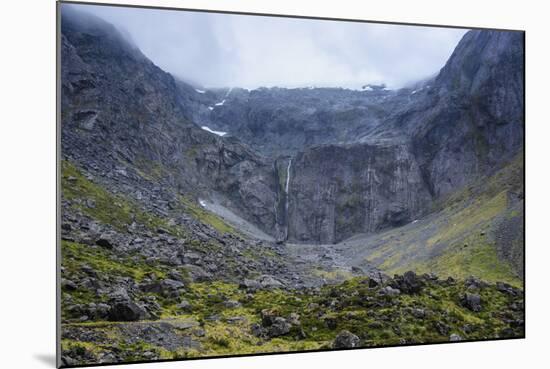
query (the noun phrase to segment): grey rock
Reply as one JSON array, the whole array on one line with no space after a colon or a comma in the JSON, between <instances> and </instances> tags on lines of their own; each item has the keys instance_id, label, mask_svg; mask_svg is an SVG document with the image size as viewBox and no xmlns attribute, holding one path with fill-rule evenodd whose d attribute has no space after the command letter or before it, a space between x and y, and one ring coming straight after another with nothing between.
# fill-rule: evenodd
<instances>
[{"instance_id":1,"label":"grey rock","mask_svg":"<svg viewBox=\"0 0 550 369\"><path fill-rule=\"evenodd\" d=\"M223 305L227 308L236 308L241 306L241 305L238 301L232 300L226 300L228 301L224 301Z\"/></svg>"},{"instance_id":2,"label":"grey rock","mask_svg":"<svg viewBox=\"0 0 550 369\"><path fill-rule=\"evenodd\" d=\"M107 249L112 249L114 245L113 239L112 239L111 235L107 234L103 234L95 241L96 245L100 246Z\"/></svg>"},{"instance_id":3,"label":"grey rock","mask_svg":"<svg viewBox=\"0 0 550 369\"><path fill-rule=\"evenodd\" d=\"M518 290L510 285L506 283L501 282L497 282L496 285L496 289L501 292L508 295L514 296L518 295Z\"/></svg>"},{"instance_id":4,"label":"grey rock","mask_svg":"<svg viewBox=\"0 0 550 369\"><path fill-rule=\"evenodd\" d=\"M109 311L109 320L114 321L136 321L142 319L146 316L147 312L140 306L130 300L118 300L111 303L111 307Z\"/></svg>"},{"instance_id":5,"label":"grey rock","mask_svg":"<svg viewBox=\"0 0 550 369\"><path fill-rule=\"evenodd\" d=\"M456 334L451 334L449 338L449 341L454 342L462 341L463 339L460 335Z\"/></svg>"},{"instance_id":6,"label":"grey rock","mask_svg":"<svg viewBox=\"0 0 550 369\"><path fill-rule=\"evenodd\" d=\"M399 289L393 288L391 286L387 286L383 288L378 292L382 295L393 297L397 296L401 294L401 292Z\"/></svg>"},{"instance_id":7,"label":"grey rock","mask_svg":"<svg viewBox=\"0 0 550 369\"><path fill-rule=\"evenodd\" d=\"M465 286L469 289L474 290L486 288L488 285L488 283L481 280L473 276L469 276L465 281Z\"/></svg>"},{"instance_id":8,"label":"grey rock","mask_svg":"<svg viewBox=\"0 0 550 369\"><path fill-rule=\"evenodd\" d=\"M424 319L426 316L426 311L423 309L413 308L415 309L412 309L411 313L415 318L420 319Z\"/></svg>"},{"instance_id":9,"label":"grey rock","mask_svg":"<svg viewBox=\"0 0 550 369\"><path fill-rule=\"evenodd\" d=\"M463 306L474 312L479 312L482 310L481 301L481 297L477 294L476 294L467 293L462 296L460 301L462 306Z\"/></svg>"},{"instance_id":10,"label":"grey rock","mask_svg":"<svg viewBox=\"0 0 550 369\"><path fill-rule=\"evenodd\" d=\"M247 322L247 321L246 317L240 316L233 316L235 317L230 317L226 318L226 322L230 324L236 324L243 323Z\"/></svg>"},{"instance_id":11,"label":"grey rock","mask_svg":"<svg viewBox=\"0 0 550 369\"><path fill-rule=\"evenodd\" d=\"M175 298L180 295L180 291L184 289L185 285L183 282L177 280L169 279L163 279L165 280L148 282L140 285L140 289L144 292L149 292L158 293L168 298Z\"/></svg>"},{"instance_id":12,"label":"grey rock","mask_svg":"<svg viewBox=\"0 0 550 369\"><path fill-rule=\"evenodd\" d=\"M291 328L291 324L287 322L285 318L279 317L275 317L271 326L269 327L268 332L268 336L271 337L277 337L285 335L289 333Z\"/></svg>"},{"instance_id":13,"label":"grey rock","mask_svg":"<svg viewBox=\"0 0 550 369\"><path fill-rule=\"evenodd\" d=\"M420 292L425 283L412 271L408 271L402 276L396 276L393 280L392 284L402 292L408 294L415 294Z\"/></svg>"},{"instance_id":14,"label":"grey rock","mask_svg":"<svg viewBox=\"0 0 550 369\"><path fill-rule=\"evenodd\" d=\"M245 279L239 284L239 288L248 290L252 290L252 291L256 290L261 289L262 285L256 280L249 279Z\"/></svg>"},{"instance_id":15,"label":"grey rock","mask_svg":"<svg viewBox=\"0 0 550 369\"><path fill-rule=\"evenodd\" d=\"M251 332L254 336L259 337L263 336L266 332L264 328L259 324L257 323L253 323L251 326Z\"/></svg>"},{"instance_id":16,"label":"grey rock","mask_svg":"<svg viewBox=\"0 0 550 369\"><path fill-rule=\"evenodd\" d=\"M272 276L270 275L262 275L258 280L262 288L270 289L281 288L283 287L283 284Z\"/></svg>"},{"instance_id":17,"label":"grey rock","mask_svg":"<svg viewBox=\"0 0 550 369\"><path fill-rule=\"evenodd\" d=\"M261 312L261 318L262 324L264 327L268 327L272 325L277 317L278 317L278 313L276 311L269 309L263 309Z\"/></svg>"},{"instance_id":18,"label":"grey rock","mask_svg":"<svg viewBox=\"0 0 550 369\"><path fill-rule=\"evenodd\" d=\"M187 300L183 299L183 301L182 299L178 305L176 305L177 308L186 312L188 312L192 311L192 305Z\"/></svg>"},{"instance_id":19,"label":"grey rock","mask_svg":"<svg viewBox=\"0 0 550 369\"><path fill-rule=\"evenodd\" d=\"M192 280L196 282L203 282L212 280L212 274L208 272L207 272L202 268L200 266L187 264L183 266L188 272Z\"/></svg>"},{"instance_id":20,"label":"grey rock","mask_svg":"<svg viewBox=\"0 0 550 369\"><path fill-rule=\"evenodd\" d=\"M350 332L346 330L339 332L332 344L332 348L336 349L349 348L354 348L359 347L360 343L360 341L359 337Z\"/></svg>"},{"instance_id":21,"label":"grey rock","mask_svg":"<svg viewBox=\"0 0 550 369\"><path fill-rule=\"evenodd\" d=\"M77 285L72 281L67 279L62 279L61 282L61 287L65 290L70 291L74 291L78 289Z\"/></svg>"}]
</instances>

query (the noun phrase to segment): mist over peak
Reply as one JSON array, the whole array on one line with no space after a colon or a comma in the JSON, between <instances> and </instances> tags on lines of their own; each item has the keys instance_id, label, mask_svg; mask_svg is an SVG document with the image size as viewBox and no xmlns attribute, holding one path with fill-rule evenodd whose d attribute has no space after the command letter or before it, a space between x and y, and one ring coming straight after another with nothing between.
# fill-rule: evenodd
<instances>
[{"instance_id":1,"label":"mist over peak","mask_svg":"<svg viewBox=\"0 0 550 369\"><path fill-rule=\"evenodd\" d=\"M443 65L466 30L457 29L366 23L238 15L167 10L95 6L63 5L63 9L70 7L76 9L81 8L111 23L124 34L125 39L133 41L147 57L160 67L174 75L211 88L237 86L253 89L260 87L343 87L359 89L366 84L385 84L392 89L400 88L437 73Z\"/></svg>"}]
</instances>

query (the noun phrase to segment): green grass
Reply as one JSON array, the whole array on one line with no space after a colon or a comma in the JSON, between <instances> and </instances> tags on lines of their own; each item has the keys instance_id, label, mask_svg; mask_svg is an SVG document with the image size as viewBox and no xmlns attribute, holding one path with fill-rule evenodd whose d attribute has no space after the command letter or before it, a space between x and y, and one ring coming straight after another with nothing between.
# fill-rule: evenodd
<instances>
[{"instance_id":1,"label":"green grass","mask_svg":"<svg viewBox=\"0 0 550 369\"><path fill-rule=\"evenodd\" d=\"M419 273L433 272L441 276L451 276L457 278L464 278L471 275L490 281L504 281L516 286L522 286L522 282L512 265L497 254L494 238L500 219L521 216L508 201L509 191L518 192L522 190L522 156L519 156L495 174L448 196L434 207L435 213L427 221L405 230L399 228L390 230L379 236L380 244L366 256L365 260L390 274L413 270Z\"/></svg>"},{"instance_id":2,"label":"green grass","mask_svg":"<svg viewBox=\"0 0 550 369\"><path fill-rule=\"evenodd\" d=\"M134 221L144 225L154 231L161 228L174 235L179 236L183 235L182 230L169 225L166 219L142 211L137 204L130 200L119 194L114 194L108 191L102 186L86 178L74 165L67 161L62 161L62 194L63 198L73 201L73 206L77 208L87 215L105 224L109 224L121 231L126 231L127 227ZM96 204L91 207L86 204L86 200L92 200Z\"/></svg>"},{"instance_id":3,"label":"green grass","mask_svg":"<svg viewBox=\"0 0 550 369\"><path fill-rule=\"evenodd\" d=\"M390 300L378 295L378 288L369 288L365 278L352 278L338 285L322 287L319 292L303 291L264 290L248 296L234 284L220 281L190 284L185 297L193 304L193 312L182 315L163 317L166 324L170 324L170 319L193 320L199 322L204 334L192 338L201 344L199 349L179 349L171 351L147 342L121 346L127 357L153 350L164 358L198 357L273 352L285 352L328 348L340 330L348 330L360 337L363 346L370 347L409 343L447 342L451 333L456 333L467 339L485 339L498 337L504 329L510 329L509 319L523 316L510 308L511 304L522 300L500 292L492 285L475 292L481 295L482 308L480 312L472 312L460 304L460 297L469 290L463 282L448 285L429 282L419 294L412 295L402 294ZM297 338L295 328L287 335L271 339L254 336L251 331L251 324L260 322L261 312L264 308L286 318L291 313L298 314L305 337ZM97 322L71 324L70 327L86 327L92 331L100 331L108 337L102 347L95 347L83 341L82 346L96 354L107 347L118 347L125 339L117 333L126 323ZM240 300L243 306L236 308L227 308L221 303L228 299ZM229 324L224 318L242 316L246 321ZM222 318L218 322L204 319L211 314L217 314ZM414 309L422 309L425 313L424 317L415 316ZM448 332L441 333L437 328L438 324L446 325ZM514 335L521 336L524 332L519 328L514 328ZM194 331L186 331L188 336Z\"/></svg>"},{"instance_id":4,"label":"green grass","mask_svg":"<svg viewBox=\"0 0 550 369\"><path fill-rule=\"evenodd\" d=\"M83 265L87 265L93 268L96 272L113 277L129 277L139 282L146 276L150 276L154 275L157 278L162 279L166 277L166 267L148 265L142 256L137 255L131 258L126 255L117 255L113 252L97 246L93 246L85 245L73 242L62 241L62 265L65 269L66 274L76 273L80 271Z\"/></svg>"},{"instance_id":5,"label":"green grass","mask_svg":"<svg viewBox=\"0 0 550 369\"><path fill-rule=\"evenodd\" d=\"M195 203L184 196L180 196L180 200L184 207L186 211L196 219L201 222L207 224L211 226L221 233L229 233L236 234L238 233L233 227L229 225L218 216L204 209Z\"/></svg>"},{"instance_id":6,"label":"green grass","mask_svg":"<svg viewBox=\"0 0 550 369\"><path fill-rule=\"evenodd\" d=\"M457 246L431 261L416 265L415 269L419 272L432 272L444 277L465 278L470 275L479 276L488 281L494 282L499 281L504 281L517 287L521 287L523 283L515 274L510 265L498 258L496 250L493 245L480 243L469 247Z\"/></svg>"},{"instance_id":7,"label":"green grass","mask_svg":"<svg viewBox=\"0 0 550 369\"><path fill-rule=\"evenodd\" d=\"M479 232L481 228L497 216L503 213L507 207L507 191L505 190L493 197L488 199L483 198L464 208L457 212L450 214L446 222L437 233L426 242L428 247L441 242L451 242L458 237L462 238L464 234L472 232Z\"/></svg>"},{"instance_id":8,"label":"green grass","mask_svg":"<svg viewBox=\"0 0 550 369\"><path fill-rule=\"evenodd\" d=\"M348 279L352 277L352 273L348 271L337 269L329 271L321 269L314 269L312 272L313 275L323 278L328 281L342 281Z\"/></svg>"}]
</instances>

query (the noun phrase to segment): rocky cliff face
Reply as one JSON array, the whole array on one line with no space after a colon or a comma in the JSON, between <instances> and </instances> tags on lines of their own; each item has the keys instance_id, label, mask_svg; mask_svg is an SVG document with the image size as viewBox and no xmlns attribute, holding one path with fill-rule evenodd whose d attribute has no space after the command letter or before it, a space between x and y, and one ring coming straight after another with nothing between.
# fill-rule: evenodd
<instances>
[{"instance_id":1,"label":"rocky cliff face","mask_svg":"<svg viewBox=\"0 0 550 369\"><path fill-rule=\"evenodd\" d=\"M354 91L338 88L300 88L296 89L274 88L262 88L251 91L234 88L219 101L226 101L223 105L214 105L210 115L201 117L207 124L232 134L264 154L270 156L292 155L310 146L322 144L352 143L358 137L366 135L381 123L383 117L388 114L383 103L388 98L395 95L395 91L383 90Z\"/></svg>"},{"instance_id":2,"label":"rocky cliff face","mask_svg":"<svg viewBox=\"0 0 550 369\"><path fill-rule=\"evenodd\" d=\"M523 99L523 37L521 33L493 31L470 31L463 38L447 63L433 82L415 94L414 99L396 110L388 120L388 124L394 128L403 130L412 141L413 149L431 193L437 197L454 191L481 175L489 174L513 158L523 147L524 108Z\"/></svg>"},{"instance_id":3,"label":"rocky cliff face","mask_svg":"<svg viewBox=\"0 0 550 369\"><path fill-rule=\"evenodd\" d=\"M327 243L336 242L358 233L369 233L410 222L429 211L433 201L458 189L483 175L492 173L522 150L523 141L523 37L522 33L491 31L471 31L466 34L445 66L436 77L417 86L394 91L375 89L360 91L308 88L299 89L263 88L251 91L239 88L210 90L201 90L176 79L156 66L112 27L101 20L66 11L62 19L62 144L65 157L103 176L117 176L130 170L150 177L179 193L196 199L216 197L222 204L280 241ZM202 126L228 133L222 137L204 130Z\"/></svg>"},{"instance_id":4,"label":"rocky cliff face","mask_svg":"<svg viewBox=\"0 0 550 369\"><path fill-rule=\"evenodd\" d=\"M406 142L391 140L377 140L376 142L357 144L348 146L336 145L320 146L298 154L293 163L290 185L289 228L289 239L302 242L331 243L340 241L357 233L374 232L384 228L401 226L417 218L430 202L431 198L421 177L419 168Z\"/></svg>"}]
</instances>

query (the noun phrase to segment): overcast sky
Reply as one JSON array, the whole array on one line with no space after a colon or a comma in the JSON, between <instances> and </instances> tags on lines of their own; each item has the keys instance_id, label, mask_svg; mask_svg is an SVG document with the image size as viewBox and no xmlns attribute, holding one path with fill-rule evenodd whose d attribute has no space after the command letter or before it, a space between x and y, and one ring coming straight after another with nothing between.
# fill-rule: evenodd
<instances>
[{"instance_id":1,"label":"overcast sky","mask_svg":"<svg viewBox=\"0 0 550 369\"><path fill-rule=\"evenodd\" d=\"M172 74L207 87L236 87L254 88L265 86L297 87L314 85L319 87L334 86L357 88L367 83L386 83L389 88L398 88L410 83L436 74L442 67L465 32L461 29L406 26L238 15L84 5L70 5L101 17L122 30L128 32L141 51L160 67Z\"/></svg>"}]
</instances>

